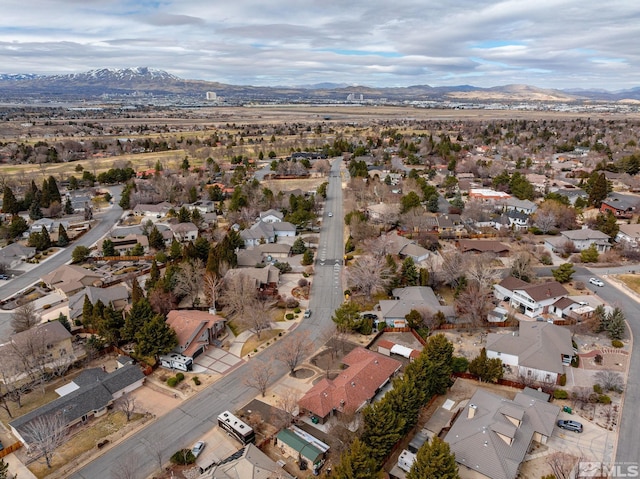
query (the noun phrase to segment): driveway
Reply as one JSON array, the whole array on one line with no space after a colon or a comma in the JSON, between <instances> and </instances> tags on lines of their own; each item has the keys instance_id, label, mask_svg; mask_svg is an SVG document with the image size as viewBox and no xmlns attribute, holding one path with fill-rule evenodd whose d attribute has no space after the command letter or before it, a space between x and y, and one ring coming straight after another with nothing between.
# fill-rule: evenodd
<instances>
[{"instance_id":1,"label":"driveway","mask_svg":"<svg viewBox=\"0 0 640 479\"><path fill-rule=\"evenodd\" d=\"M589 461L599 461L609 463L614 451L617 431L609 431L592 423L578 416L562 412L558 415L558 419L573 420L577 420L583 424L583 433L576 433L562 429L556 426L551 437L547 440L547 446L551 449L564 452L579 458Z\"/></svg>"},{"instance_id":2,"label":"driveway","mask_svg":"<svg viewBox=\"0 0 640 479\"><path fill-rule=\"evenodd\" d=\"M209 348L209 349L196 358L194 362L193 371L195 373L212 374L223 374L243 361L240 357L219 348Z\"/></svg>"}]
</instances>

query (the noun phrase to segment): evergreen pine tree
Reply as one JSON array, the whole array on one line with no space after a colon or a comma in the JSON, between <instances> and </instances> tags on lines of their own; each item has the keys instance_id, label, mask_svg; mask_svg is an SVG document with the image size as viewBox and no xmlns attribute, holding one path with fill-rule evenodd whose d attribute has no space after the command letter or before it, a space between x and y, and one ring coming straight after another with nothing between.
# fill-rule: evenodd
<instances>
[{"instance_id":1,"label":"evergreen pine tree","mask_svg":"<svg viewBox=\"0 0 640 479\"><path fill-rule=\"evenodd\" d=\"M48 190L50 201L51 202L58 201L56 202L61 203L61 195L56 181L54 177L50 176L48 180Z\"/></svg>"},{"instance_id":2,"label":"evergreen pine tree","mask_svg":"<svg viewBox=\"0 0 640 479\"><path fill-rule=\"evenodd\" d=\"M70 198L67 198L64 204L64 213L68 215L70 215L74 213L74 211Z\"/></svg>"},{"instance_id":3,"label":"evergreen pine tree","mask_svg":"<svg viewBox=\"0 0 640 479\"><path fill-rule=\"evenodd\" d=\"M47 229L48 228L43 227L40 236L39 246L38 249L43 250L44 250L48 249L51 245L51 241L49 233Z\"/></svg>"},{"instance_id":4,"label":"evergreen pine tree","mask_svg":"<svg viewBox=\"0 0 640 479\"><path fill-rule=\"evenodd\" d=\"M340 463L335 466L330 476L331 479L379 479L379 468L375 460L372 455L372 451L357 437L352 443L348 449L343 452L340 459Z\"/></svg>"},{"instance_id":5,"label":"evergreen pine tree","mask_svg":"<svg viewBox=\"0 0 640 479\"><path fill-rule=\"evenodd\" d=\"M364 430L362 438L365 444L371 449L372 455L378 464L383 460L402 436L405 425L405 418L397 415L393 409L392 401L383 399L372 404L366 407L363 412Z\"/></svg>"},{"instance_id":6,"label":"evergreen pine tree","mask_svg":"<svg viewBox=\"0 0 640 479\"><path fill-rule=\"evenodd\" d=\"M167 353L173 349L178 343L177 337L175 331L169 326L161 315L154 315L139 328L135 335L136 342L136 350L140 355L157 358L160 355Z\"/></svg>"},{"instance_id":7,"label":"evergreen pine tree","mask_svg":"<svg viewBox=\"0 0 640 479\"><path fill-rule=\"evenodd\" d=\"M133 278L132 282L132 286L131 297L132 303L137 303L139 300L145 298L144 293L141 287L138 282L137 278Z\"/></svg>"},{"instance_id":8,"label":"evergreen pine tree","mask_svg":"<svg viewBox=\"0 0 640 479\"><path fill-rule=\"evenodd\" d=\"M135 339L136 332L139 331L142 326L155 315L150 304L146 298L144 298L132 304L132 306L125 318L124 326L121 335L123 339L129 341Z\"/></svg>"},{"instance_id":9,"label":"evergreen pine tree","mask_svg":"<svg viewBox=\"0 0 640 479\"><path fill-rule=\"evenodd\" d=\"M458 468L455 458L455 454L451 453L449 444L436 436L427 442L419 449L414 462L408 474L406 475L407 479L459 479Z\"/></svg>"},{"instance_id":10,"label":"evergreen pine tree","mask_svg":"<svg viewBox=\"0 0 640 479\"><path fill-rule=\"evenodd\" d=\"M0 479L7 479L10 477L8 467L9 469L9 464L5 462L3 458L0 458ZM10 476L13 477L15 476Z\"/></svg>"},{"instance_id":11,"label":"evergreen pine tree","mask_svg":"<svg viewBox=\"0 0 640 479\"><path fill-rule=\"evenodd\" d=\"M405 286L416 286L419 280L418 271L415 265L414 260L410 257L406 257L402 264L400 275L401 274L400 283Z\"/></svg>"},{"instance_id":12,"label":"evergreen pine tree","mask_svg":"<svg viewBox=\"0 0 640 479\"><path fill-rule=\"evenodd\" d=\"M51 202L50 191L48 183L49 183L48 179L44 179L41 191L40 206L45 208L49 207Z\"/></svg>"},{"instance_id":13,"label":"evergreen pine tree","mask_svg":"<svg viewBox=\"0 0 640 479\"><path fill-rule=\"evenodd\" d=\"M86 327L92 326L93 320L93 305L87 295L85 295L84 300L82 318L82 324Z\"/></svg>"},{"instance_id":14,"label":"evergreen pine tree","mask_svg":"<svg viewBox=\"0 0 640 479\"><path fill-rule=\"evenodd\" d=\"M163 250L165 246L164 240L162 234L155 225L154 225L149 234L148 240L149 242L149 246L157 250Z\"/></svg>"},{"instance_id":15,"label":"evergreen pine tree","mask_svg":"<svg viewBox=\"0 0 640 479\"><path fill-rule=\"evenodd\" d=\"M2 211L7 214L16 215L19 211L20 206L12 190L9 186L5 186L4 189Z\"/></svg>"},{"instance_id":16,"label":"evergreen pine tree","mask_svg":"<svg viewBox=\"0 0 640 479\"><path fill-rule=\"evenodd\" d=\"M69 238L67 234L66 230L62 224L62 222L59 226L58 232L58 236L57 245L63 247L68 245L69 243Z\"/></svg>"},{"instance_id":17,"label":"evergreen pine tree","mask_svg":"<svg viewBox=\"0 0 640 479\"><path fill-rule=\"evenodd\" d=\"M29 215L30 219L35 220L37 220L43 218L43 214L41 210L39 199L40 198L34 198L29 209Z\"/></svg>"},{"instance_id":18,"label":"evergreen pine tree","mask_svg":"<svg viewBox=\"0 0 640 479\"><path fill-rule=\"evenodd\" d=\"M155 258L152 262L149 277L145 283L145 287L148 293L157 283L159 278L159 269L155 260Z\"/></svg>"}]
</instances>

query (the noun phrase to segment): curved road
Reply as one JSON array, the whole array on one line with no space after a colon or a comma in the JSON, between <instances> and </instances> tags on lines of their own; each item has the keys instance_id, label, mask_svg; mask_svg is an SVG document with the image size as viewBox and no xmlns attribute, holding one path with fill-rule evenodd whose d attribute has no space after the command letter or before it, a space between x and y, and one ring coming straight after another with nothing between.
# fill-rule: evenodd
<instances>
[{"instance_id":1,"label":"curved road","mask_svg":"<svg viewBox=\"0 0 640 479\"><path fill-rule=\"evenodd\" d=\"M146 427L115 446L73 474L71 479L91 479L112 477L110 472L120 465L135 464L135 470L130 477L145 478L158 471L158 460L152 449L161 441L164 452L163 460L167 461L171 454L180 449L189 446L217 424L217 416L225 410L237 410L255 397L255 390L244 385L244 379L248 373L248 364L243 362L218 381ZM343 227L342 190L340 174L341 160L336 158L332 164L315 269L310 305L313 314L298 325L296 332L307 332L317 348L326 340L326 334L334 328L331 318L334 309L343 302L341 278L343 250ZM271 363L274 373L272 383L288 372L287 367L278 358L277 342L252 360ZM332 217L327 216L329 212L333 213Z\"/></svg>"},{"instance_id":2,"label":"curved road","mask_svg":"<svg viewBox=\"0 0 640 479\"><path fill-rule=\"evenodd\" d=\"M105 211L97 213L94 218L98 220L94 227L79 239L57 254L21 275L12 279L0 288L0 300L5 300L35 283L39 281L41 277L53 271L62 265L70 262L73 249L79 245L90 247L105 235L111 228L115 226L122 215L123 211L118 204L122 190L122 186L107 187L113 198L113 205ZM0 314L0 344L12 334L12 329L10 324L11 314Z\"/></svg>"}]
</instances>

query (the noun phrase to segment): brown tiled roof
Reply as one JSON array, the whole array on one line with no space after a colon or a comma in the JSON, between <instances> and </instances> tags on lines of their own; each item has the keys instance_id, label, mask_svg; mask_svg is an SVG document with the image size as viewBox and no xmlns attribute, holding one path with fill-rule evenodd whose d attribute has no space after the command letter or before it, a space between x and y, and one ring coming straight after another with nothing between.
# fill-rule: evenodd
<instances>
[{"instance_id":1,"label":"brown tiled roof","mask_svg":"<svg viewBox=\"0 0 640 479\"><path fill-rule=\"evenodd\" d=\"M373 397L378 389L402 366L399 361L369 350L360 347L353 350L342 359L349 367L333 380L323 379L312 387L299 401L299 406L320 417L325 417L334 409L341 411L356 411L364 404Z\"/></svg>"},{"instance_id":2,"label":"brown tiled roof","mask_svg":"<svg viewBox=\"0 0 640 479\"><path fill-rule=\"evenodd\" d=\"M521 289L525 288L531 284L513 276L509 276L501 281L498 285L510 291L514 291L516 289Z\"/></svg>"},{"instance_id":3,"label":"brown tiled roof","mask_svg":"<svg viewBox=\"0 0 640 479\"><path fill-rule=\"evenodd\" d=\"M220 316L211 314L205 311L191 310L173 310L168 313L166 322L175 332L178 339L178 346L183 347L188 346L181 353L185 356L189 357L204 344L209 344L208 337L206 342L194 340L200 336L204 329L211 329L216 322L225 320Z\"/></svg>"}]
</instances>

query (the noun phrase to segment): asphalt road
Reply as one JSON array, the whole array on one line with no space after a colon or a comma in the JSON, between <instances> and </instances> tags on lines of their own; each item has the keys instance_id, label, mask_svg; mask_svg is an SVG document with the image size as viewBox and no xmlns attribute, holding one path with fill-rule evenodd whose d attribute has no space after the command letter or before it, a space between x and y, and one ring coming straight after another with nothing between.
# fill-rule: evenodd
<instances>
[{"instance_id":1,"label":"asphalt road","mask_svg":"<svg viewBox=\"0 0 640 479\"><path fill-rule=\"evenodd\" d=\"M90 247L105 235L112 227L116 225L123 212L122 208L118 205L122 189L121 185L108 188L113 198L113 205L107 210L98 213L93 217L98 221L91 230L69 246L54 256L41 263L37 266L21 275L14 278L0 287L0 300L5 300L39 281L41 277L53 271L62 265L70 262L73 249L79 245ZM10 323L11 313L2 313L0 317L0 344L6 341L13 332Z\"/></svg>"},{"instance_id":2,"label":"asphalt road","mask_svg":"<svg viewBox=\"0 0 640 479\"><path fill-rule=\"evenodd\" d=\"M158 461L155 452L160 447L164 452L163 461L168 461L170 455L181 448L190 447L213 427L217 426L217 416L225 410L237 410L255 397L257 391L246 386L244 380L253 365L243 362L235 369L197 395L186 401L178 408L161 417L143 429L107 451L72 475L71 479L110 478L113 470L128 463L134 464L135 468L127 477L143 479L158 471ZM343 302L341 280L343 249L343 227L342 194L340 175L341 160L336 159L333 163L329 181L328 193L320 236L318 257L323 252L324 265L317 262L312 282L310 305L313 314L298 326L295 333L306 332L317 348L326 341L326 336L334 327L331 318L333 310ZM274 371L273 383L289 371L284 363L278 360L278 343L251 359L251 364L260 361L271 364Z\"/></svg>"},{"instance_id":3,"label":"asphalt road","mask_svg":"<svg viewBox=\"0 0 640 479\"><path fill-rule=\"evenodd\" d=\"M640 398L640 346L635 343L631 355L624 402L617 445L616 462L638 463L640 459L640 410L638 402ZM605 275L627 273L630 269L640 272L640 267L632 268L627 267L623 268L612 268L592 269L590 274L587 269L583 275L581 270L575 275L575 279L588 281L589 277L598 276L605 282L605 287L597 287L593 285L588 285L589 289L597 293L600 297L613 306L618 306L624 311L628 326L631 330L632 336L636 341L640 340L640 305L636 299L614 287L606 279Z\"/></svg>"}]
</instances>

